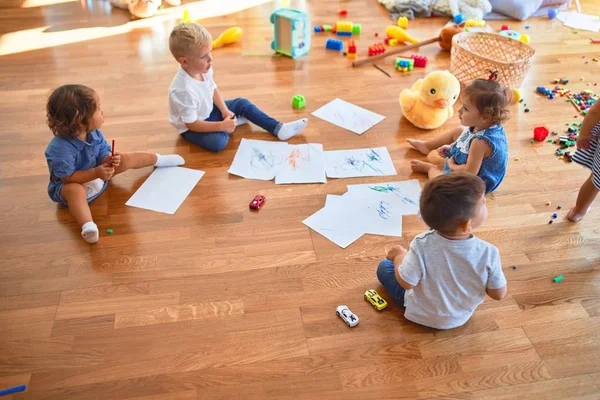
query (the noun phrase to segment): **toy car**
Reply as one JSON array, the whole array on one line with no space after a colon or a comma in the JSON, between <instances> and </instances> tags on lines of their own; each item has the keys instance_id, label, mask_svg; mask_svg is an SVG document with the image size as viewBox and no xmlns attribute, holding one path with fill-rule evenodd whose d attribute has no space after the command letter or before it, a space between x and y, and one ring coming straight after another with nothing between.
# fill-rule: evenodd
<instances>
[{"instance_id":1,"label":"toy car","mask_svg":"<svg viewBox=\"0 0 600 400\"><path fill-rule=\"evenodd\" d=\"M249 205L249 208L252 209L259 210L262 206L265 203L266 199L265 197L261 195L257 195L252 201Z\"/></svg>"},{"instance_id":2,"label":"toy car","mask_svg":"<svg viewBox=\"0 0 600 400\"><path fill-rule=\"evenodd\" d=\"M351 311L349 309L346 305L341 305L336 308L336 313L349 327L353 327L357 325L359 322L359 318Z\"/></svg>"},{"instance_id":3,"label":"toy car","mask_svg":"<svg viewBox=\"0 0 600 400\"><path fill-rule=\"evenodd\" d=\"M378 293L378 292L372 289L370 289L365 292L364 296L367 301L378 311L382 310L387 307L387 303Z\"/></svg>"}]
</instances>

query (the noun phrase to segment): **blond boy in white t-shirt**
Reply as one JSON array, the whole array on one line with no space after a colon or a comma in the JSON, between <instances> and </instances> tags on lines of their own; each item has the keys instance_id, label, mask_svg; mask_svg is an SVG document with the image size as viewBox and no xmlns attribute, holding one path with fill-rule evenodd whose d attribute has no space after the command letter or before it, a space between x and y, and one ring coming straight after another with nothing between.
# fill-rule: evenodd
<instances>
[{"instance_id":1,"label":"blond boy in white t-shirt","mask_svg":"<svg viewBox=\"0 0 600 400\"><path fill-rule=\"evenodd\" d=\"M172 31L169 40L170 51L180 65L169 89L169 121L185 139L213 152L218 152L226 148L230 135L237 126L250 121L274 135L279 139L285 141L299 133L304 129L308 122L305 118L287 123L280 122L268 116L247 99L241 98L224 101L213 78L212 61L212 36L201 25L194 23L180 23Z\"/></svg>"}]
</instances>

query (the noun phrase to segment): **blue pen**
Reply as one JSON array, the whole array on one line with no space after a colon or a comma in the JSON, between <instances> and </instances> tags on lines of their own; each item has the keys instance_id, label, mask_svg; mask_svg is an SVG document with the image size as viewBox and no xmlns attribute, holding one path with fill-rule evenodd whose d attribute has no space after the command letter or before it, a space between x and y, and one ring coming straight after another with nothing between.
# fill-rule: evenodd
<instances>
[{"instance_id":1,"label":"blue pen","mask_svg":"<svg viewBox=\"0 0 600 400\"><path fill-rule=\"evenodd\" d=\"M22 386L18 386L11 388L3 390L0 390L0 396L3 396L11 394L25 391L27 387L25 386L27 385L20 385Z\"/></svg>"}]
</instances>

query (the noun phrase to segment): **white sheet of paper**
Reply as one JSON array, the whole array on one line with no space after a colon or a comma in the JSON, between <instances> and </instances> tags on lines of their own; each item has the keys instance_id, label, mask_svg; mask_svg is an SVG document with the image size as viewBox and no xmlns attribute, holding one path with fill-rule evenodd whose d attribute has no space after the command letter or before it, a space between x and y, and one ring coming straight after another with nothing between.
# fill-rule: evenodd
<instances>
[{"instance_id":1,"label":"white sheet of paper","mask_svg":"<svg viewBox=\"0 0 600 400\"><path fill-rule=\"evenodd\" d=\"M408 181L386 182L380 183L366 184L348 185L348 192L356 196L367 198L378 198L392 204L404 215L418 214L419 210L419 201L421 192L421 188L418 180L410 180Z\"/></svg>"},{"instance_id":2,"label":"white sheet of paper","mask_svg":"<svg viewBox=\"0 0 600 400\"><path fill-rule=\"evenodd\" d=\"M336 98L315 111L311 114L317 117L360 135L383 120L385 117L340 99Z\"/></svg>"},{"instance_id":3,"label":"white sheet of paper","mask_svg":"<svg viewBox=\"0 0 600 400\"><path fill-rule=\"evenodd\" d=\"M371 148L325 151L325 157L326 173L328 178L340 178L359 177L374 176L397 175L396 170L386 147L379 147L377 148Z\"/></svg>"},{"instance_id":4,"label":"white sheet of paper","mask_svg":"<svg viewBox=\"0 0 600 400\"><path fill-rule=\"evenodd\" d=\"M363 235L363 232L353 231L342 231L335 229L326 229L320 228L320 225L324 219L327 219L327 213L339 204L339 199L343 196L327 195L325 207L315 213L303 221L302 222L309 227L329 240L333 242L341 248L345 248L358 239Z\"/></svg>"},{"instance_id":5,"label":"white sheet of paper","mask_svg":"<svg viewBox=\"0 0 600 400\"><path fill-rule=\"evenodd\" d=\"M289 145L285 142L276 142L247 139L243 138L230 167L228 173L248 179L269 180L274 178L284 162L284 155L287 151Z\"/></svg>"},{"instance_id":6,"label":"white sheet of paper","mask_svg":"<svg viewBox=\"0 0 600 400\"><path fill-rule=\"evenodd\" d=\"M326 211L316 223L321 229L325 229L355 232L361 232L370 234L402 237L402 216L401 209L386 201L371 197L367 198L348 192L343 202L339 204L333 209Z\"/></svg>"},{"instance_id":7,"label":"white sheet of paper","mask_svg":"<svg viewBox=\"0 0 600 400\"><path fill-rule=\"evenodd\" d=\"M576 12L562 12L558 14L557 19L563 22L565 26L575 29L590 30L588 31L598 32L600 29L600 18L594 15L584 14Z\"/></svg>"},{"instance_id":8,"label":"white sheet of paper","mask_svg":"<svg viewBox=\"0 0 600 400\"><path fill-rule=\"evenodd\" d=\"M168 167L156 169L126 203L125 205L169 214L174 214L196 185L203 176L205 172L181 167Z\"/></svg>"},{"instance_id":9,"label":"white sheet of paper","mask_svg":"<svg viewBox=\"0 0 600 400\"><path fill-rule=\"evenodd\" d=\"M318 143L308 143L310 144L289 145L284 160L282 168L277 173L275 180L275 184L304 183L326 183L325 164L324 158L323 145Z\"/></svg>"}]
</instances>

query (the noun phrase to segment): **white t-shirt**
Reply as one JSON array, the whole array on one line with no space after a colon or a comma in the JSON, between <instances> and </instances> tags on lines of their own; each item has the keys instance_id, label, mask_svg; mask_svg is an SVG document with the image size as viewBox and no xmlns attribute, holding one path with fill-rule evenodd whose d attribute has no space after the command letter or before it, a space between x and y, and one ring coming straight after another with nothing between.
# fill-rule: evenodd
<instances>
[{"instance_id":1,"label":"white t-shirt","mask_svg":"<svg viewBox=\"0 0 600 400\"><path fill-rule=\"evenodd\" d=\"M506 279L503 273L498 248L474 236L465 240L450 240L432 230L416 236L410 245L410 250L406 255L400 267L400 275L404 281L416 288L405 292L405 317L415 323L439 329L451 329L465 324L470 318L475 310L484 300L487 288L498 289L506 286Z\"/></svg>"},{"instance_id":2,"label":"white t-shirt","mask_svg":"<svg viewBox=\"0 0 600 400\"><path fill-rule=\"evenodd\" d=\"M214 92L217 86L213 78L213 71L212 67L206 74L203 74L204 82L191 77L180 65L169 89L169 122L181 133L186 132L188 129L185 124L207 119L213 109L213 98Z\"/></svg>"}]
</instances>

